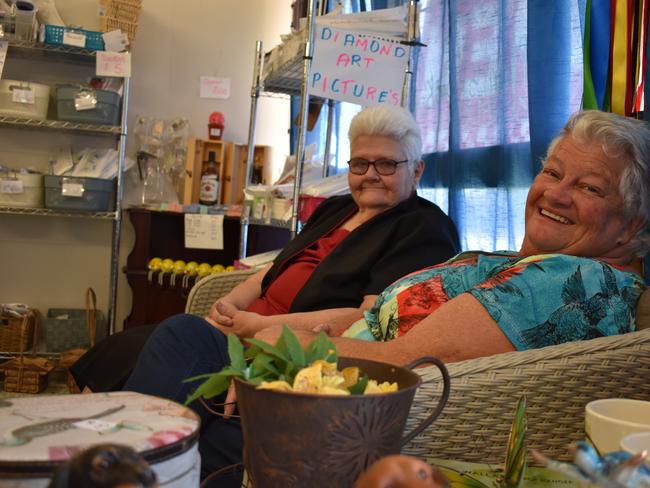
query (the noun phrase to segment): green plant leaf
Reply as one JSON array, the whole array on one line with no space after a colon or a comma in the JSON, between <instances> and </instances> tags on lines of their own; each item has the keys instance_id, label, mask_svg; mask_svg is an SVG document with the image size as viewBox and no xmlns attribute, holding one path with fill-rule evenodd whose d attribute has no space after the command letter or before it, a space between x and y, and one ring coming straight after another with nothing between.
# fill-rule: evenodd
<instances>
[{"instance_id":1,"label":"green plant leaf","mask_svg":"<svg viewBox=\"0 0 650 488\"><path fill-rule=\"evenodd\" d=\"M313 341L308 345L306 353L306 363L310 364L319 359L325 360L329 362L337 362L336 348L325 332L321 331Z\"/></svg>"},{"instance_id":2,"label":"green plant leaf","mask_svg":"<svg viewBox=\"0 0 650 488\"><path fill-rule=\"evenodd\" d=\"M186 405L201 397L207 398L211 398L227 390L230 382L231 376L224 375L220 373L216 373L209 378L200 385L190 394L188 396L185 402Z\"/></svg>"},{"instance_id":3,"label":"green plant leaf","mask_svg":"<svg viewBox=\"0 0 650 488\"><path fill-rule=\"evenodd\" d=\"M266 378L270 375L275 378L279 376L279 372L273 363L274 357L264 353L259 353L253 360L250 367L251 374L250 372L249 380L254 379L259 377Z\"/></svg>"},{"instance_id":4,"label":"green plant leaf","mask_svg":"<svg viewBox=\"0 0 650 488\"><path fill-rule=\"evenodd\" d=\"M349 387L348 388L351 394L356 395L362 395L364 392L369 380L368 376L365 374L361 376L357 382Z\"/></svg>"},{"instance_id":5,"label":"green plant leaf","mask_svg":"<svg viewBox=\"0 0 650 488\"><path fill-rule=\"evenodd\" d=\"M257 346L261 350L268 354L273 356L282 361L287 362L288 360L286 354L276 347L265 342L257 339L249 338L245 340L254 346Z\"/></svg>"},{"instance_id":6,"label":"green plant leaf","mask_svg":"<svg viewBox=\"0 0 650 488\"><path fill-rule=\"evenodd\" d=\"M262 353L262 351L259 347L254 345L251 345L245 349L244 355L246 359L251 359L255 358L258 354Z\"/></svg>"},{"instance_id":7,"label":"green plant leaf","mask_svg":"<svg viewBox=\"0 0 650 488\"><path fill-rule=\"evenodd\" d=\"M228 343L228 351L230 359L230 367L237 371L243 372L246 367L246 361L244 355L244 348L238 337L234 334L230 333L227 337Z\"/></svg>"},{"instance_id":8,"label":"green plant leaf","mask_svg":"<svg viewBox=\"0 0 650 488\"><path fill-rule=\"evenodd\" d=\"M305 358L305 354L299 341L294 333L287 325L283 325L281 336L281 339L286 343L288 359L299 369L305 367L307 364Z\"/></svg>"}]
</instances>

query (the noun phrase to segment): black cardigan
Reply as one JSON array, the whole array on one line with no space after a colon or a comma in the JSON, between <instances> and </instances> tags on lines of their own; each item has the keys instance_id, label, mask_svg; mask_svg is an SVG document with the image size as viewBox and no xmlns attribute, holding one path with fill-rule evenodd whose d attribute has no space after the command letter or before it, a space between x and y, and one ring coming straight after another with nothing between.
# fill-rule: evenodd
<instances>
[{"instance_id":1,"label":"black cardigan","mask_svg":"<svg viewBox=\"0 0 650 488\"><path fill-rule=\"evenodd\" d=\"M289 312L303 312L334 308L359 307L365 295L377 295L394 281L409 273L444 261L455 255L460 249L456 227L450 218L435 204L414 195L408 199L365 222L352 232L318 265L292 302ZM320 204L302 230L279 254L262 282L262 294L291 258L330 231L344 222L358 209L350 194L330 198Z\"/></svg>"}]
</instances>

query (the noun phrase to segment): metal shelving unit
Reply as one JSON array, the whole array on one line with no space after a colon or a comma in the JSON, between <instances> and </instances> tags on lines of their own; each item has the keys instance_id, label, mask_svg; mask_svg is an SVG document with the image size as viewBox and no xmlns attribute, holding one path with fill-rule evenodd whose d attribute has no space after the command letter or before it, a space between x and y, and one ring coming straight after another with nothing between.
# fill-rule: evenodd
<instances>
[{"instance_id":1,"label":"metal shelving unit","mask_svg":"<svg viewBox=\"0 0 650 488\"><path fill-rule=\"evenodd\" d=\"M109 334L115 331L115 314L117 299L117 292L119 256L119 248L122 226L121 202L123 194L123 178L126 143L129 90L129 78L124 78L122 94L121 119L119 126L76 123L53 120L39 120L14 117L0 116L0 128L74 133L87 136L104 136L116 138L116 144L118 152L118 170L115 207L114 212L69 212L38 208L0 207L0 214L9 215L23 215L53 217L95 219L112 221L110 271L109 303L108 314ZM7 63L10 58L27 60L33 62L45 62L71 64L87 67L93 66L96 62L96 51L63 45L56 46L24 41L10 41L8 46Z\"/></svg>"},{"instance_id":2,"label":"metal shelving unit","mask_svg":"<svg viewBox=\"0 0 650 488\"><path fill-rule=\"evenodd\" d=\"M251 91L251 102L248 139L248 153L245 188L249 186L251 179L257 108L258 99L262 94L276 96L280 94L292 96L300 96L300 110L297 142L295 152L297 160L294 176L292 219L288 222L282 222L282 227L289 228L294 236L299 230L298 212L300 191L302 184L302 170L304 163L305 141L310 93L309 83L313 53L315 22L317 14L317 0L308 0L306 31L302 54L291 59L278 68L271 71L264 76L263 72L264 54L261 40L256 42L253 81ZM422 45L417 38L417 22L418 9L417 0L409 0L405 44L416 46ZM244 211L241 220L240 257L246 256L248 225L253 223L278 226L276 221L271 223L255 221ZM413 82L413 50L404 74L401 103L405 107L409 105L409 96ZM333 100L328 100L327 139L325 143L325 161L329 160L331 138ZM323 176L327 176L328 165L324 165Z\"/></svg>"}]
</instances>

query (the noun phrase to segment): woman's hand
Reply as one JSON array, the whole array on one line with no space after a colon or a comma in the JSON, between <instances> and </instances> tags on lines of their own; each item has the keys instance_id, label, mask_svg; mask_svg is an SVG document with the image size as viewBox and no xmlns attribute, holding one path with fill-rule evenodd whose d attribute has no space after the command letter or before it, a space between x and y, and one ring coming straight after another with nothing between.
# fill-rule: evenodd
<instances>
[{"instance_id":1,"label":"woman's hand","mask_svg":"<svg viewBox=\"0 0 650 488\"><path fill-rule=\"evenodd\" d=\"M223 298L218 300L213 304L207 317L206 318L210 323L225 327L231 327L233 324L233 316L241 310L229 300Z\"/></svg>"}]
</instances>

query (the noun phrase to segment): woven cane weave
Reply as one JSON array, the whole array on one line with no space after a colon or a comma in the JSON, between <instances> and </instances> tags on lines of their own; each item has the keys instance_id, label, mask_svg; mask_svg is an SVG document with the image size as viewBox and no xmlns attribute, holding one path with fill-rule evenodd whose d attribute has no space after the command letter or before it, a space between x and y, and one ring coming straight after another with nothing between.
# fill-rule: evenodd
<instances>
[{"instance_id":1,"label":"woven cane weave","mask_svg":"<svg viewBox=\"0 0 650 488\"><path fill-rule=\"evenodd\" d=\"M256 272L258 270L252 269L250 270L245 270L212 274L202 279L193 286L189 294L185 310L186 313L196 315L201 317L207 315L213 303L219 298L227 294L230 290Z\"/></svg>"},{"instance_id":2,"label":"woven cane weave","mask_svg":"<svg viewBox=\"0 0 650 488\"><path fill-rule=\"evenodd\" d=\"M589 401L602 398L619 397L650 400L650 329L638 332L553 346L535 350L509 353L448 364L452 381L449 402L439 418L426 430L405 447L404 453L425 457L499 463L504 462L507 439L517 400L523 393L527 396L528 445L554 458L570 459L567 446L570 442L584 438L584 407ZM441 390L438 370L432 366L418 370L425 381L416 394L409 421L410 426L427 415L437 402Z\"/></svg>"}]
</instances>

